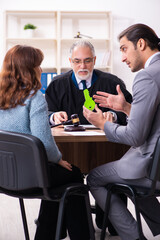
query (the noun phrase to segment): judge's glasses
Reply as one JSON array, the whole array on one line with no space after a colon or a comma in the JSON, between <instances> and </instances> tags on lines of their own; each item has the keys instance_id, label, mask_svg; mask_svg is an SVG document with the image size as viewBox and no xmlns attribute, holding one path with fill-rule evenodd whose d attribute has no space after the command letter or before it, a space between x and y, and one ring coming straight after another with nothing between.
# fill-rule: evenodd
<instances>
[{"instance_id":1,"label":"judge's glasses","mask_svg":"<svg viewBox=\"0 0 160 240\"><path fill-rule=\"evenodd\" d=\"M88 65L93 62L94 58L95 57L91 58L87 58L83 60L75 58L76 59L71 59L72 63L76 65L81 65L83 63L87 65L88 63Z\"/></svg>"}]
</instances>

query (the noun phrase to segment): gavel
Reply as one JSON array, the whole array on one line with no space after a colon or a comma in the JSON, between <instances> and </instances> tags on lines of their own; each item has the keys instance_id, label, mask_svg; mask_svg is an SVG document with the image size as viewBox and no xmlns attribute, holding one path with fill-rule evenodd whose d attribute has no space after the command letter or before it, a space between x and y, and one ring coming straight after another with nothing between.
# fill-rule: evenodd
<instances>
[{"instance_id":1,"label":"gavel","mask_svg":"<svg viewBox=\"0 0 160 240\"><path fill-rule=\"evenodd\" d=\"M64 130L67 131L83 131L86 129L82 126L78 126L80 125L80 121L78 115L76 114L72 114L71 117L71 119L55 125L52 125L51 128L56 127L62 125L68 125L66 124L71 123L74 125L72 126L65 126Z\"/></svg>"},{"instance_id":2,"label":"gavel","mask_svg":"<svg viewBox=\"0 0 160 240\"><path fill-rule=\"evenodd\" d=\"M56 127L61 125L65 125L69 123L71 123L75 126L78 126L80 123L79 118L77 114L72 114L71 117L71 119L55 125L50 126L52 127L50 128Z\"/></svg>"}]
</instances>

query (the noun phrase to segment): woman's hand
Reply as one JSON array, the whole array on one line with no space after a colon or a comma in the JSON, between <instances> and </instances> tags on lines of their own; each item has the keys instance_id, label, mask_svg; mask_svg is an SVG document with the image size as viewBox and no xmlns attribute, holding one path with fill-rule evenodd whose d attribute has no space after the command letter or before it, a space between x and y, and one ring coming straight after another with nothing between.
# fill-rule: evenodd
<instances>
[{"instance_id":1,"label":"woman's hand","mask_svg":"<svg viewBox=\"0 0 160 240\"><path fill-rule=\"evenodd\" d=\"M61 159L58 163L59 165L65 168L70 171L72 171L72 165L66 161Z\"/></svg>"}]
</instances>

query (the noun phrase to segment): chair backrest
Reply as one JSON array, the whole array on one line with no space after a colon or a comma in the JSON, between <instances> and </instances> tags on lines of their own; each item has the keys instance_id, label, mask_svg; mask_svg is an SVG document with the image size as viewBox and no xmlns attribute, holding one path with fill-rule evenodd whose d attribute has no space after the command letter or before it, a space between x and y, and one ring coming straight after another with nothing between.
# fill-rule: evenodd
<instances>
[{"instance_id":1,"label":"chair backrest","mask_svg":"<svg viewBox=\"0 0 160 240\"><path fill-rule=\"evenodd\" d=\"M160 136L157 140L157 142L154 150L151 169L149 176L149 178L153 181L153 185L156 184L156 181L160 181Z\"/></svg>"},{"instance_id":2,"label":"chair backrest","mask_svg":"<svg viewBox=\"0 0 160 240\"><path fill-rule=\"evenodd\" d=\"M31 135L13 132L4 131L0 131L0 189L3 190L9 191L9 193L14 192L23 191L42 188L43 189L49 186L49 182L47 166L47 161L48 161L45 149L43 143L37 138Z\"/></svg>"}]
</instances>

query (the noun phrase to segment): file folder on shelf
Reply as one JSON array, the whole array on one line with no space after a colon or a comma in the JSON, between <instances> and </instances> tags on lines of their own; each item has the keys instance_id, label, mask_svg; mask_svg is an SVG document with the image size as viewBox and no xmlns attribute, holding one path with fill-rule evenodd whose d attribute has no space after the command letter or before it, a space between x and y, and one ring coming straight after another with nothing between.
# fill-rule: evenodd
<instances>
[{"instance_id":1,"label":"file folder on shelf","mask_svg":"<svg viewBox=\"0 0 160 240\"><path fill-rule=\"evenodd\" d=\"M53 79L57 74L56 72L52 73L48 72L50 73L46 73L45 72L41 73L41 83L42 85L40 90L44 95L46 90L47 88L47 87L51 82Z\"/></svg>"}]
</instances>

